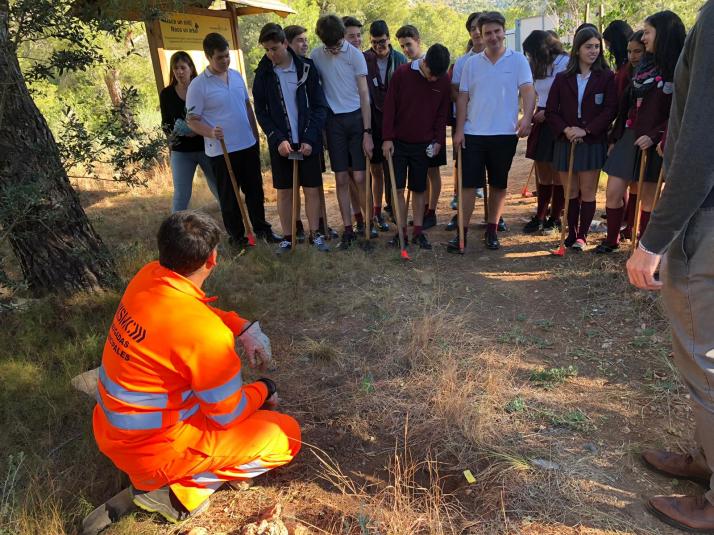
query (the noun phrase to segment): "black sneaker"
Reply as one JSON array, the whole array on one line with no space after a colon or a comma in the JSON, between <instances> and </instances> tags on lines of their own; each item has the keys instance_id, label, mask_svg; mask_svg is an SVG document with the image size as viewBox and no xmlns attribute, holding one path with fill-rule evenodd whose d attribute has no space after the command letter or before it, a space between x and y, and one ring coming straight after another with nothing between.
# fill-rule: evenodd
<instances>
[{"instance_id":1,"label":"black sneaker","mask_svg":"<svg viewBox=\"0 0 714 535\"><path fill-rule=\"evenodd\" d=\"M349 249L352 244L356 239L355 233L350 232L344 232L340 240L340 243L337 244L336 249L345 250Z\"/></svg>"},{"instance_id":2,"label":"black sneaker","mask_svg":"<svg viewBox=\"0 0 714 535\"><path fill-rule=\"evenodd\" d=\"M564 246L570 248L571 248L576 241L577 240L577 236L573 235L568 235L564 241Z\"/></svg>"},{"instance_id":3,"label":"black sneaker","mask_svg":"<svg viewBox=\"0 0 714 535\"><path fill-rule=\"evenodd\" d=\"M381 232L385 232L389 231L389 225L385 220L382 214L378 215L373 217L373 225Z\"/></svg>"},{"instance_id":4,"label":"black sneaker","mask_svg":"<svg viewBox=\"0 0 714 535\"><path fill-rule=\"evenodd\" d=\"M401 246L400 238L400 234L396 233L390 240L388 240L387 244L389 247L393 247L400 248Z\"/></svg>"},{"instance_id":5,"label":"black sneaker","mask_svg":"<svg viewBox=\"0 0 714 535\"><path fill-rule=\"evenodd\" d=\"M497 228L499 232L505 232L509 229L508 228L502 216L499 219Z\"/></svg>"},{"instance_id":6,"label":"black sneaker","mask_svg":"<svg viewBox=\"0 0 714 535\"><path fill-rule=\"evenodd\" d=\"M531 220L523 227L523 232L527 234L534 233L538 231L543 229L544 225L544 221L540 219L536 216L533 216Z\"/></svg>"},{"instance_id":7,"label":"black sneaker","mask_svg":"<svg viewBox=\"0 0 714 535\"><path fill-rule=\"evenodd\" d=\"M365 225L364 221L360 222L355 223L354 227L354 231L355 233L363 235L365 229Z\"/></svg>"},{"instance_id":8,"label":"black sneaker","mask_svg":"<svg viewBox=\"0 0 714 535\"><path fill-rule=\"evenodd\" d=\"M259 239L264 240L268 243L279 243L283 240L283 236L279 235L272 231L272 228L261 232L256 232L256 238Z\"/></svg>"},{"instance_id":9,"label":"black sneaker","mask_svg":"<svg viewBox=\"0 0 714 535\"><path fill-rule=\"evenodd\" d=\"M452 231L457 230L458 224L458 216L454 215L448 224L446 225L445 230L448 231Z\"/></svg>"},{"instance_id":10,"label":"black sneaker","mask_svg":"<svg viewBox=\"0 0 714 535\"><path fill-rule=\"evenodd\" d=\"M607 254L611 253L619 248L619 244L611 244L604 241L595 248L595 253L600 254Z\"/></svg>"},{"instance_id":11,"label":"black sneaker","mask_svg":"<svg viewBox=\"0 0 714 535\"><path fill-rule=\"evenodd\" d=\"M560 220L550 217L543 223L543 226L541 230L543 235L548 235L552 234L557 231L561 229L561 224Z\"/></svg>"},{"instance_id":12,"label":"black sneaker","mask_svg":"<svg viewBox=\"0 0 714 535\"><path fill-rule=\"evenodd\" d=\"M436 226L437 222L436 214L434 213L435 214L425 215L425 217L424 215L422 228L424 229L428 229L433 227Z\"/></svg>"},{"instance_id":13,"label":"black sneaker","mask_svg":"<svg viewBox=\"0 0 714 535\"><path fill-rule=\"evenodd\" d=\"M484 242L487 248L492 250L496 250L500 248L500 243L498 239L497 233L493 232L489 232L487 231L484 235Z\"/></svg>"},{"instance_id":14,"label":"black sneaker","mask_svg":"<svg viewBox=\"0 0 714 535\"><path fill-rule=\"evenodd\" d=\"M299 244L300 243L304 243L306 237L303 224L301 220L296 221L296 238Z\"/></svg>"},{"instance_id":15,"label":"black sneaker","mask_svg":"<svg viewBox=\"0 0 714 535\"><path fill-rule=\"evenodd\" d=\"M447 252L452 253L459 254L463 254L459 246L459 237L457 233L457 236L451 240L447 244ZM467 243L466 236L464 236L464 250Z\"/></svg>"},{"instance_id":16,"label":"black sneaker","mask_svg":"<svg viewBox=\"0 0 714 535\"><path fill-rule=\"evenodd\" d=\"M210 502L208 498L192 511L188 511L179 501L170 490L168 485L159 489L148 492L133 489L133 503L142 510L152 513L157 513L164 517L170 523L178 523L193 517L203 512L208 508Z\"/></svg>"},{"instance_id":17,"label":"black sneaker","mask_svg":"<svg viewBox=\"0 0 714 535\"><path fill-rule=\"evenodd\" d=\"M432 249L432 245L429 242L425 234L421 233L413 238L411 243L419 246L421 249L430 250Z\"/></svg>"}]
</instances>

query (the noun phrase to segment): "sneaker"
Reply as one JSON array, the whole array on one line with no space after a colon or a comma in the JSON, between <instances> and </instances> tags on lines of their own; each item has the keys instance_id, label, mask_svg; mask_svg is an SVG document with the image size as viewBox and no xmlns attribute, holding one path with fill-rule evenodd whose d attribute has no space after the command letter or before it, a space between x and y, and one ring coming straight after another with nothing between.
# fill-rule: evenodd
<instances>
[{"instance_id":1,"label":"sneaker","mask_svg":"<svg viewBox=\"0 0 714 535\"><path fill-rule=\"evenodd\" d=\"M304 243L306 237L303 224L299 219L296 223L296 238L299 244L300 243Z\"/></svg>"},{"instance_id":2,"label":"sneaker","mask_svg":"<svg viewBox=\"0 0 714 535\"><path fill-rule=\"evenodd\" d=\"M447 243L447 252L457 254L462 254L459 245L459 238L458 234ZM466 240L466 236L464 236L464 250L467 244Z\"/></svg>"},{"instance_id":3,"label":"sneaker","mask_svg":"<svg viewBox=\"0 0 714 535\"><path fill-rule=\"evenodd\" d=\"M600 254L607 254L611 253L619 248L619 244L611 244L604 241L595 248L595 253Z\"/></svg>"},{"instance_id":4,"label":"sneaker","mask_svg":"<svg viewBox=\"0 0 714 535\"><path fill-rule=\"evenodd\" d=\"M382 214L378 215L373 217L373 225L381 232L385 232L389 231L389 225L385 220Z\"/></svg>"},{"instance_id":5,"label":"sneaker","mask_svg":"<svg viewBox=\"0 0 714 535\"><path fill-rule=\"evenodd\" d=\"M388 240L387 244L389 247L393 247L400 248L401 246L400 238L400 234L396 233L390 240Z\"/></svg>"},{"instance_id":6,"label":"sneaker","mask_svg":"<svg viewBox=\"0 0 714 535\"><path fill-rule=\"evenodd\" d=\"M538 231L542 231L544 227L544 221L540 219L536 216L533 216L529 222L523 227L523 232L527 234L533 233Z\"/></svg>"},{"instance_id":7,"label":"sneaker","mask_svg":"<svg viewBox=\"0 0 714 535\"><path fill-rule=\"evenodd\" d=\"M544 222L541 233L544 235L549 235L556 231L560 229L561 224L559 220L554 218L550 217Z\"/></svg>"},{"instance_id":8,"label":"sneaker","mask_svg":"<svg viewBox=\"0 0 714 535\"><path fill-rule=\"evenodd\" d=\"M497 236L497 233L493 232L489 232L487 231L484 235L484 242L487 248L492 250L496 250L500 248L500 243Z\"/></svg>"},{"instance_id":9,"label":"sneaker","mask_svg":"<svg viewBox=\"0 0 714 535\"><path fill-rule=\"evenodd\" d=\"M330 250L326 243L324 238L321 234L317 233L312 239L312 244L318 251L323 252L329 252Z\"/></svg>"},{"instance_id":10,"label":"sneaker","mask_svg":"<svg viewBox=\"0 0 714 535\"><path fill-rule=\"evenodd\" d=\"M133 496L133 503L142 510L152 513L157 513L164 517L167 521L174 524L194 517L207 510L210 503L208 498L192 511L187 511L170 490L168 485L159 489L149 492L136 490L132 488Z\"/></svg>"},{"instance_id":11,"label":"sneaker","mask_svg":"<svg viewBox=\"0 0 714 535\"><path fill-rule=\"evenodd\" d=\"M425 215L423 219L423 224L422 228L424 229L428 229L433 227L436 226L437 222L436 214L435 213L430 215Z\"/></svg>"},{"instance_id":12,"label":"sneaker","mask_svg":"<svg viewBox=\"0 0 714 535\"><path fill-rule=\"evenodd\" d=\"M284 239L279 235L272 231L272 229L268 229L268 230L260 232L256 232L256 238L259 239L264 240L268 243L279 243Z\"/></svg>"},{"instance_id":13,"label":"sneaker","mask_svg":"<svg viewBox=\"0 0 714 535\"><path fill-rule=\"evenodd\" d=\"M568 235L565 239L564 242L564 246L568 248L574 247L573 246L576 240L575 236Z\"/></svg>"},{"instance_id":14,"label":"sneaker","mask_svg":"<svg viewBox=\"0 0 714 535\"><path fill-rule=\"evenodd\" d=\"M330 238L331 239L335 239L339 238L339 234L336 230L331 227L328 226L327 234Z\"/></svg>"},{"instance_id":15,"label":"sneaker","mask_svg":"<svg viewBox=\"0 0 714 535\"><path fill-rule=\"evenodd\" d=\"M630 241L632 238L632 228L628 226L627 226L620 232L620 236L621 240L625 240Z\"/></svg>"},{"instance_id":16,"label":"sneaker","mask_svg":"<svg viewBox=\"0 0 714 535\"><path fill-rule=\"evenodd\" d=\"M448 224L446 225L445 230L448 231L452 231L457 230L458 224L458 216L454 215Z\"/></svg>"},{"instance_id":17,"label":"sneaker","mask_svg":"<svg viewBox=\"0 0 714 535\"><path fill-rule=\"evenodd\" d=\"M282 254L290 252L292 248L292 244L291 241L286 240L282 240L279 244L277 250L277 254Z\"/></svg>"},{"instance_id":18,"label":"sneaker","mask_svg":"<svg viewBox=\"0 0 714 535\"><path fill-rule=\"evenodd\" d=\"M578 238L572 245L572 249L576 251L582 252L584 249L586 245L586 243L584 239Z\"/></svg>"},{"instance_id":19,"label":"sneaker","mask_svg":"<svg viewBox=\"0 0 714 535\"><path fill-rule=\"evenodd\" d=\"M485 195L484 192L484 188L476 188L475 193L476 197L482 199L483 199Z\"/></svg>"},{"instance_id":20,"label":"sneaker","mask_svg":"<svg viewBox=\"0 0 714 535\"><path fill-rule=\"evenodd\" d=\"M430 250L432 249L432 245L429 242L426 235L422 233L414 237L413 238L411 243L419 246L421 249Z\"/></svg>"},{"instance_id":21,"label":"sneaker","mask_svg":"<svg viewBox=\"0 0 714 535\"><path fill-rule=\"evenodd\" d=\"M356 223L355 224L353 228L354 228L354 232L358 234L359 235L364 235L365 225L364 221Z\"/></svg>"},{"instance_id":22,"label":"sneaker","mask_svg":"<svg viewBox=\"0 0 714 535\"><path fill-rule=\"evenodd\" d=\"M503 218L504 217L500 217L498 223L497 230L500 232L505 232L509 229L508 228Z\"/></svg>"},{"instance_id":23,"label":"sneaker","mask_svg":"<svg viewBox=\"0 0 714 535\"><path fill-rule=\"evenodd\" d=\"M352 244L356 239L355 234L350 232L344 232L340 240L340 243L337 244L336 248L340 250L345 250L349 249Z\"/></svg>"},{"instance_id":24,"label":"sneaker","mask_svg":"<svg viewBox=\"0 0 714 535\"><path fill-rule=\"evenodd\" d=\"M453 210L458 210L458 198L455 194L450 203L450 208Z\"/></svg>"}]
</instances>

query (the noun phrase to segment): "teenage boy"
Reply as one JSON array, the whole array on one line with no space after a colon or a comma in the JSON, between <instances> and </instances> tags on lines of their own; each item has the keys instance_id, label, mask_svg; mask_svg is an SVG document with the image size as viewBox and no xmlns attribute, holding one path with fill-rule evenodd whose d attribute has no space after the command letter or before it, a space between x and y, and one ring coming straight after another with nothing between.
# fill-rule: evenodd
<instances>
[{"instance_id":1,"label":"teenage boy","mask_svg":"<svg viewBox=\"0 0 714 535\"><path fill-rule=\"evenodd\" d=\"M316 33L324 45L314 49L311 57L321 76L323 88L330 109L326 124L326 132L331 165L335 175L337 195L344 226L344 230L339 248L348 248L355 239L350 206L349 179L349 170L351 165L360 200L365 198L365 181L366 155L371 158L373 149L369 95L367 83L367 67L363 54L345 39L345 28L340 18L334 15L326 15L319 18L316 25Z\"/></svg>"},{"instance_id":2,"label":"teenage boy","mask_svg":"<svg viewBox=\"0 0 714 535\"><path fill-rule=\"evenodd\" d=\"M436 44L430 47L425 57L399 67L393 76L384 102L383 139L382 149L385 158L394 156L394 172L398 190L396 206L402 215L402 222L406 216L406 203L404 197L404 189L407 185L412 194L414 221L412 243L417 244L423 249L431 249L428 239L422 231L430 151L436 157L445 147L445 131L450 103L450 86L446 72L450 63L449 51L442 45ZM399 245L399 230L406 236L406 227L398 229L397 235L390 241L390 245Z\"/></svg>"},{"instance_id":3,"label":"teenage boy","mask_svg":"<svg viewBox=\"0 0 714 535\"><path fill-rule=\"evenodd\" d=\"M308 46L307 29L298 25L289 25L284 28L284 32L289 46L300 58L306 58L308 51Z\"/></svg>"},{"instance_id":4,"label":"teenage boy","mask_svg":"<svg viewBox=\"0 0 714 535\"><path fill-rule=\"evenodd\" d=\"M441 190L441 178L439 166L446 165L446 150L444 149L430 157L428 162L429 198L425 198L423 228L427 229L436 225L436 208ZM396 35L400 45L411 62L424 57L421 47L421 43L419 31L415 26L409 25L405 25L399 29Z\"/></svg>"},{"instance_id":5,"label":"teenage boy","mask_svg":"<svg viewBox=\"0 0 714 535\"><path fill-rule=\"evenodd\" d=\"M465 24L469 37L470 48L467 52L459 57L455 62L451 77L452 99L454 103L454 114L455 114L457 98L459 91L459 87L461 76L465 63L470 57L483 51L484 47L483 41L477 23L481 12L474 12L469 15ZM446 227L446 230L453 230L457 229L457 224L458 216L454 215L449 223ZM454 181L454 197L451 204L454 209L457 205L457 194L458 188L455 174ZM476 188L476 197L483 198L484 194L483 188ZM453 144L454 156L454 161L457 161L457 146ZM499 230L505 230L505 222L503 227L500 226L502 220L499 220Z\"/></svg>"},{"instance_id":6,"label":"teenage boy","mask_svg":"<svg viewBox=\"0 0 714 535\"><path fill-rule=\"evenodd\" d=\"M210 33L203 39L203 48L209 63L208 67L191 82L187 91L186 106L188 113L188 125L195 132L204 137L205 151L211 162L217 182L220 206L224 225L230 237L228 242L238 245L246 244L245 231L239 207L224 158L220 140L225 142L236 180L244 194L248 212L256 236L272 243L279 243L282 239L272 232L271 225L265 220L264 199L260 161L257 125L246 86L240 73L230 68L229 44L221 34Z\"/></svg>"},{"instance_id":7,"label":"teenage boy","mask_svg":"<svg viewBox=\"0 0 714 535\"><path fill-rule=\"evenodd\" d=\"M478 17L478 27L486 47L484 51L469 58L466 62L461 76L457 104L456 130L454 136L454 145L463 147L463 191L462 207L464 211L463 223L465 236L474 207L476 187L483 187L486 173L488 171L489 196L487 229L485 235L485 246L490 249L498 249L500 245L497 234L498 223L505 204L508 176L519 137L525 137L529 134L535 103L535 94L530 66L524 55L505 47L505 19L499 12L487 12ZM447 250L456 253L460 252L458 236L449 242ZM523 115L519 121L519 95L523 102Z\"/></svg>"},{"instance_id":8,"label":"teenage boy","mask_svg":"<svg viewBox=\"0 0 714 535\"><path fill-rule=\"evenodd\" d=\"M257 119L268 140L274 188L277 190L277 205L283 232L283 239L277 248L279 252L290 251L298 237L291 234L293 211L292 203L293 191L293 162L288 156L299 154L302 159L298 161L299 186L303 187L311 241L318 250L325 252L329 250L318 230L321 209L319 188L322 184L322 176L319 154L321 150L322 132L327 114L327 105L315 68L297 55L288 45L286 35L280 26L274 23L268 23L262 29L259 36L259 42L266 52L258 65L254 79L253 92Z\"/></svg>"},{"instance_id":9,"label":"teenage boy","mask_svg":"<svg viewBox=\"0 0 714 535\"><path fill-rule=\"evenodd\" d=\"M382 140L382 126L384 102L390 82L394 73L398 67L407 63L407 59L403 55L392 48L388 26L384 20L378 20L371 23L369 31L371 48L364 53L368 71L368 84L371 100L371 111L373 138L374 146L378 148L373 153L371 162L373 205L373 226L384 232L388 231L389 227L382 214L382 197L385 190L385 177L389 177L385 169L385 161L381 150ZM390 188L387 184L386 191L387 204L391 204Z\"/></svg>"},{"instance_id":10,"label":"teenage boy","mask_svg":"<svg viewBox=\"0 0 714 535\"><path fill-rule=\"evenodd\" d=\"M365 218L361 210L361 206L364 200L359 198L358 192L350 164L349 178L349 184L351 204L353 217L355 221L355 231L361 236L364 232ZM347 42L359 50L362 51L362 32L363 24L356 18L352 16L343 16L342 21L345 27L345 38ZM377 237L375 229L375 234L371 237Z\"/></svg>"}]
</instances>

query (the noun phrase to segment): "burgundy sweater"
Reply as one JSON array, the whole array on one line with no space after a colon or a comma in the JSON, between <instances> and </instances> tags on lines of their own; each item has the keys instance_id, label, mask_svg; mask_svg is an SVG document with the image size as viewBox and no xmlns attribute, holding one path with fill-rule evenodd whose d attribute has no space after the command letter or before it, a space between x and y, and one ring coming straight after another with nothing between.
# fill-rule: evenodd
<instances>
[{"instance_id":1,"label":"burgundy sweater","mask_svg":"<svg viewBox=\"0 0 714 535\"><path fill-rule=\"evenodd\" d=\"M430 143L434 141L445 147L446 139L446 126L450 103L450 84L448 75L443 75L433 82L426 80L418 70L413 70L410 62L396 69L389 85L383 109L383 139L390 141L398 140L407 143Z\"/></svg>"}]
</instances>

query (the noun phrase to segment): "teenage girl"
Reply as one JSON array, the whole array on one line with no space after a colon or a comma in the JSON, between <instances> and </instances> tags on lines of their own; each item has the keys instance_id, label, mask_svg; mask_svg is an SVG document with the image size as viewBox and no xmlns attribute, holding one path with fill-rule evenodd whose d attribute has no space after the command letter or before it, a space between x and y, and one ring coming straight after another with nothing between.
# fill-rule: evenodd
<instances>
[{"instance_id":1,"label":"teenage girl","mask_svg":"<svg viewBox=\"0 0 714 535\"><path fill-rule=\"evenodd\" d=\"M554 170L552 163L555 138L550 127L545 121L545 108L550 90L557 75L565 70L568 64L569 58L564 52L560 41L546 31L535 30L523 41L523 50L528 58L533 75L535 89L537 96L537 110L533 118L533 127L528 138L526 157L534 160L538 186L536 215L524 226L524 233L542 232L547 233L554 231L559 224L560 215L564 205L564 195L558 172ZM550 218L546 219L551 198L553 199L550 212Z\"/></svg>"},{"instance_id":2,"label":"teenage girl","mask_svg":"<svg viewBox=\"0 0 714 535\"><path fill-rule=\"evenodd\" d=\"M629 184L638 180L641 157L644 151L648 155L641 195L640 232L645 231L652 208L656 186L663 160L654 148L661 140L667 124L672 96L674 69L685 40L685 29L680 17L670 11L661 11L647 18L644 23L642 41L645 46L645 54L638 64L620 105L620 112L612 137L617 140L603 169L608 175L606 202L608 233L606 238L595 250L599 253L609 253L618 248L620 227L624 214L623 195Z\"/></svg>"},{"instance_id":3,"label":"teenage girl","mask_svg":"<svg viewBox=\"0 0 714 535\"><path fill-rule=\"evenodd\" d=\"M554 149L553 166L560 174L561 182L565 185L568 177L570 145L576 143L573 165L573 174L570 190L567 221L569 232L564 245L580 251L585 247L589 228L595 213L598 179L606 157L608 129L617 112L617 93L613 74L604 59L602 38L596 29L585 27L576 33L566 71L557 75L550 92L545 113L547 122L557 138Z\"/></svg>"}]
</instances>

